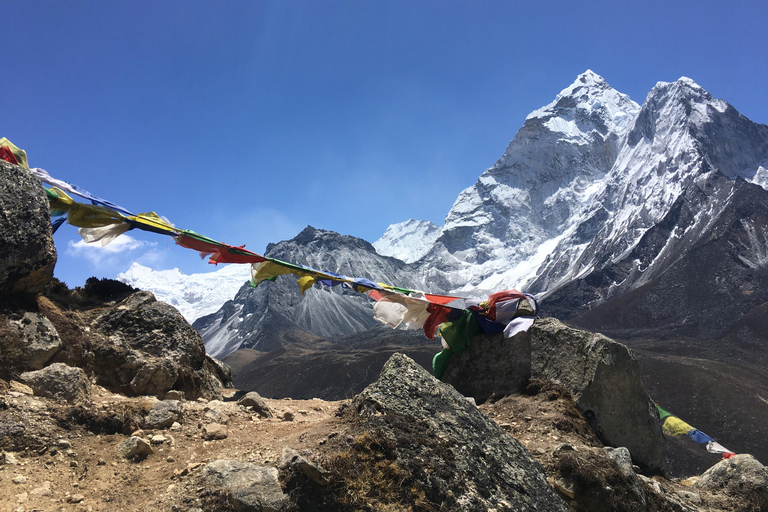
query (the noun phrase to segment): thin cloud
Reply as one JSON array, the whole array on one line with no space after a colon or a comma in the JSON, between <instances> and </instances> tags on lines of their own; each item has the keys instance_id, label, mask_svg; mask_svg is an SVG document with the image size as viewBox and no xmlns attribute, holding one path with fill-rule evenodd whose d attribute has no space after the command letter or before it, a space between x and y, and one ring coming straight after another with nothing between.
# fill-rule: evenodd
<instances>
[{"instance_id":1,"label":"thin cloud","mask_svg":"<svg viewBox=\"0 0 768 512\"><path fill-rule=\"evenodd\" d=\"M87 244L81 240L74 242L70 240L66 250L66 255L76 258L81 258L87 261L97 269L123 267L124 260L137 258L136 251L149 249L150 251L156 247L157 243L138 240L128 235L121 235L109 244L103 247L91 244Z\"/></svg>"}]
</instances>

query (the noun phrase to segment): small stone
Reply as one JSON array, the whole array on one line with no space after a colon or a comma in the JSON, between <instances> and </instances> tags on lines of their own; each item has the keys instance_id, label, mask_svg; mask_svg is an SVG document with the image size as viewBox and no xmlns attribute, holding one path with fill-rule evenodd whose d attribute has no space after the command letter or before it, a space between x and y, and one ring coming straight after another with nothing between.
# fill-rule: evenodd
<instances>
[{"instance_id":1,"label":"small stone","mask_svg":"<svg viewBox=\"0 0 768 512\"><path fill-rule=\"evenodd\" d=\"M553 487L559 492L563 495L572 500L573 500L575 496L574 492L573 485L562 480L557 480L553 482Z\"/></svg>"},{"instance_id":2,"label":"small stone","mask_svg":"<svg viewBox=\"0 0 768 512\"><path fill-rule=\"evenodd\" d=\"M131 436L138 437L144 437L145 435L145 431L141 429L134 431L131 435Z\"/></svg>"},{"instance_id":3,"label":"small stone","mask_svg":"<svg viewBox=\"0 0 768 512\"><path fill-rule=\"evenodd\" d=\"M17 476L12 479L12 481L13 483L19 485L28 483L26 477L22 476Z\"/></svg>"},{"instance_id":4,"label":"small stone","mask_svg":"<svg viewBox=\"0 0 768 512\"><path fill-rule=\"evenodd\" d=\"M294 419L294 415L292 412L288 411L286 411L282 416L282 420L285 421L293 421Z\"/></svg>"},{"instance_id":5,"label":"small stone","mask_svg":"<svg viewBox=\"0 0 768 512\"><path fill-rule=\"evenodd\" d=\"M136 459L141 460L153 452L151 446L143 439L139 437L133 436L118 445L117 450L117 454L129 459Z\"/></svg>"},{"instance_id":6,"label":"small stone","mask_svg":"<svg viewBox=\"0 0 768 512\"><path fill-rule=\"evenodd\" d=\"M79 467L79 465L78 461L74 460L71 460L69 466L75 468Z\"/></svg>"},{"instance_id":7,"label":"small stone","mask_svg":"<svg viewBox=\"0 0 768 512\"><path fill-rule=\"evenodd\" d=\"M9 384L9 389L13 392L20 393L23 395L35 395L31 387L24 384L15 380L11 380Z\"/></svg>"},{"instance_id":8,"label":"small stone","mask_svg":"<svg viewBox=\"0 0 768 512\"><path fill-rule=\"evenodd\" d=\"M184 400L184 393L183 391L175 390L170 390L165 394L164 399L165 400L177 400L181 401Z\"/></svg>"},{"instance_id":9,"label":"small stone","mask_svg":"<svg viewBox=\"0 0 768 512\"><path fill-rule=\"evenodd\" d=\"M155 435L151 437L150 442L153 445L158 445L163 443L167 441L166 437L162 435Z\"/></svg>"},{"instance_id":10,"label":"small stone","mask_svg":"<svg viewBox=\"0 0 768 512\"><path fill-rule=\"evenodd\" d=\"M205 413L205 417L212 421L223 424L228 424L230 420L228 416L217 409L210 409Z\"/></svg>"},{"instance_id":11,"label":"small stone","mask_svg":"<svg viewBox=\"0 0 768 512\"><path fill-rule=\"evenodd\" d=\"M254 392L249 392L237 401L238 405L251 410L261 417L269 418L273 417L272 411L258 393Z\"/></svg>"},{"instance_id":12,"label":"small stone","mask_svg":"<svg viewBox=\"0 0 768 512\"><path fill-rule=\"evenodd\" d=\"M561 443L554 448L553 453L552 451L553 456L557 456L563 453L564 452L571 451L575 451L575 448L569 443Z\"/></svg>"},{"instance_id":13,"label":"small stone","mask_svg":"<svg viewBox=\"0 0 768 512\"><path fill-rule=\"evenodd\" d=\"M102 458L100 458L97 463L97 465L101 466L106 465L106 461Z\"/></svg>"},{"instance_id":14,"label":"small stone","mask_svg":"<svg viewBox=\"0 0 768 512\"><path fill-rule=\"evenodd\" d=\"M219 440L227 438L228 432L226 426L216 423L211 424L203 425L202 432L202 438L208 441L213 440Z\"/></svg>"},{"instance_id":15,"label":"small stone","mask_svg":"<svg viewBox=\"0 0 768 512\"><path fill-rule=\"evenodd\" d=\"M51 482L45 481L42 486L34 489L29 493L36 496L51 496L53 493L50 486Z\"/></svg>"},{"instance_id":16,"label":"small stone","mask_svg":"<svg viewBox=\"0 0 768 512\"><path fill-rule=\"evenodd\" d=\"M64 449L68 449L72 448L71 442L65 439L58 439L56 443L59 448Z\"/></svg>"},{"instance_id":17,"label":"small stone","mask_svg":"<svg viewBox=\"0 0 768 512\"><path fill-rule=\"evenodd\" d=\"M13 453L9 452L5 452L3 455L2 460L4 464L11 465L15 465L19 464L18 460L17 459Z\"/></svg>"},{"instance_id":18,"label":"small stone","mask_svg":"<svg viewBox=\"0 0 768 512\"><path fill-rule=\"evenodd\" d=\"M181 429L181 424L178 422L173 422L173 423L170 428L170 430L175 431L180 431Z\"/></svg>"},{"instance_id":19,"label":"small stone","mask_svg":"<svg viewBox=\"0 0 768 512\"><path fill-rule=\"evenodd\" d=\"M175 458L172 456L170 455L166 457L166 461L170 463L171 463L175 462Z\"/></svg>"},{"instance_id":20,"label":"small stone","mask_svg":"<svg viewBox=\"0 0 768 512\"><path fill-rule=\"evenodd\" d=\"M69 503L81 503L85 498L83 495L79 494L75 494L73 495L67 496L66 501Z\"/></svg>"}]
</instances>

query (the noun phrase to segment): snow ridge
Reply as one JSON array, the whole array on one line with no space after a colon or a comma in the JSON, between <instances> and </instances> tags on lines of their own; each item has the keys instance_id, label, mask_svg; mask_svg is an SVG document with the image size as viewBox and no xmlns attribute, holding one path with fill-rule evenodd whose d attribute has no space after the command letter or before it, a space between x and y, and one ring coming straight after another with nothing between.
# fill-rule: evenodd
<instances>
[{"instance_id":1,"label":"snow ridge","mask_svg":"<svg viewBox=\"0 0 768 512\"><path fill-rule=\"evenodd\" d=\"M407 263L412 263L423 257L430 249L440 234L441 227L429 221L409 219L408 221L390 225L380 239L372 244L379 254L396 258Z\"/></svg>"},{"instance_id":2,"label":"snow ridge","mask_svg":"<svg viewBox=\"0 0 768 512\"><path fill-rule=\"evenodd\" d=\"M126 272L118 274L116 279L139 289L153 292L158 300L165 302L177 308L188 322L192 323L200 317L216 312L226 301L232 299L243 284L250 279L250 267L246 265L226 265L214 272L186 275L176 268L169 270L154 270L134 262Z\"/></svg>"}]
</instances>

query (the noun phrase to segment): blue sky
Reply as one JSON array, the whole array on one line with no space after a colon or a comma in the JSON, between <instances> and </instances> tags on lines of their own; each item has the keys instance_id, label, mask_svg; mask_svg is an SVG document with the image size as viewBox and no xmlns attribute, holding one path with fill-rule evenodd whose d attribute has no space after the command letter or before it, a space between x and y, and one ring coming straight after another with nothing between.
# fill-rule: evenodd
<instances>
[{"instance_id":1,"label":"blue sky","mask_svg":"<svg viewBox=\"0 0 768 512\"><path fill-rule=\"evenodd\" d=\"M529 112L548 103L587 68L601 75L615 88L641 104L654 83L688 76L754 121L768 124L768 45L763 38L768 9L765 2L651 2L347 1L54 1L2 1L5 24L0 35L7 59L0 90L3 111L3 135L28 152L30 164L136 212L156 211L181 228L192 229L220 241L263 252L267 243L291 238L308 224L375 241L390 224L417 217L441 224L456 197L501 155ZM214 270L193 252L176 246L166 237L133 231L105 249L83 247L74 227L64 225L55 236L59 257L55 275L74 287L90 276L113 277L136 261L157 269L177 267L188 273Z\"/></svg>"}]
</instances>

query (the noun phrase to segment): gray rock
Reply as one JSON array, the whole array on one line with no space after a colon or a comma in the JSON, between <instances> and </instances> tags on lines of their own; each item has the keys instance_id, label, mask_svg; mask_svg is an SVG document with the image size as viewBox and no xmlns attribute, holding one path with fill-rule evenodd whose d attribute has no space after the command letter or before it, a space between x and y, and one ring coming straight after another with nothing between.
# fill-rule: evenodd
<instances>
[{"instance_id":1,"label":"gray rock","mask_svg":"<svg viewBox=\"0 0 768 512\"><path fill-rule=\"evenodd\" d=\"M493 395L505 396L520 391L531 377L531 351L530 336L525 333L521 333L509 339L505 339L502 332L491 336L482 334L473 336L468 346L464 351L453 355L441 380L452 385L465 396L474 397L478 402L483 402Z\"/></svg>"},{"instance_id":2,"label":"gray rock","mask_svg":"<svg viewBox=\"0 0 768 512\"><path fill-rule=\"evenodd\" d=\"M224 425L228 424L230 420L229 416L216 408L211 408L206 411L205 416L208 419Z\"/></svg>"},{"instance_id":3,"label":"gray rock","mask_svg":"<svg viewBox=\"0 0 768 512\"><path fill-rule=\"evenodd\" d=\"M285 446L282 452L282 460L283 466L302 473L316 483L322 485L326 485L329 483L327 471L319 465L305 458L295 449Z\"/></svg>"},{"instance_id":4,"label":"gray rock","mask_svg":"<svg viewBox=\"0 0 768 512\"><path fill-rule=\"evenodd\" d=\"M27 367L31 370L38 370L43 368L62 347L62 342L57 331L51 322L44 316L38 313L30 312L26 312L21 320L8 322L16 327L20 338L25 347L25 351L27 359Z\"/></svg>"},{"instance_id":5,"label":"gray rock","mask_svg":"<svg viewBox=\"0 0 768 512\"><path fill-rule=\"evenodd\" d=\"M269 418L273 417L273 413L261 396L256 392L249 392L237 401L238 404L244 407L249 408L262 417Z\"/></svg>"},{"instance_id":6,"label":"gray rock","mask_svg":"<svg viewBox=\"0 0 768 512\"><path fill-rule=\"evenodd\" d=\"M537 321L530 330L532 370L532 376L557 381L569 390L577 407L601 440L607 445L627 447L635 460L641 465L651 469L661 469L667 448L656 410L641 382L639 364L627 347L602 335L570 328L555 319L548 318Z\"/></svg>"},{"instance_id":7,"label":"gray rock","mask_svg":"<svg viewBox=\"0 0 768 512\"><path fill-rule=\"evenodd\" d=\"M514 511L568 511L566 505L547 482L543 469L523 446L470 403L452 387L437 380L411 359L401 354L394 354L386 363L377 382L373 383L353 399L349 414L368 432L377 432L394 451L397 464L410 475L432 503L450 510L487 511L506 501Z\"/></svg>"},{"instance_id":8,"label":"gray rock","mask_svg":"<svg viewBox=\"0 0 768 512\"><path fill-rule=\"evenodd\" d=\"M131 436L117 446L116 451L118 455L128 459L141 460L154 453L151 445L142 438L137 436Z\"/></svg>"},{"instance_id":9,"label":"gray rock","mask_svg":"<svg viewBox=\"0 0 768 512\"><path fill-rule=\"evenodd\" d=\"M151 292L137 292L126 298L92 322L91 328L109 340L94 347L94 370L99 384L111 390L120 391L129 388L136 395L147 394L163 398L171 389L183 392L187 399L194 400L200 397L211 399L220 397L222 383L217 376L220 369L212 363L206 355L202 339L197 331L191 327L176 309L169 305L158 301Z\"/></svg>"},{"instance_id":10,"label":"gray rock","mask_svg":"<svg viewBox=\"0 0 768 512\"><path fill-rule=\"evenodd\" d=\"M225 363L207 354L206 355L207 361L224 387L228 388L233 386L233 377L231 368Z\"/></svg>"},{"instance_id":11,"label":"gray rock","mask_svg":"<svg viewBox=\"0 0 768 512\"><path fill-rule=\"evenodd\" d=\"M53 276L53 271L57 256L51 230L49 205L46 194L39 181L27 170L22 167L0 160L0 295L18 292L36 293L41 291Z\"/></svg>"},{"instance_id":12,"label":"gray rock","mask_svg":"<svg viewBox=\"0 0 768 512\"><path fill-rule=\"evenodd\" d=\"M21 374L20 380L30 386L34 391L36 395L65 401L71 403L90 401L91 395L91 383L84 371L80 368L69 366L63 363L54 363L42 369Z\"/></svg>"},{"instance_id":13,"label":"gray rock","mask_svg":"<svg viewBox=\"0 0 768 512\"><path fill-rule=\"evenodd\" d=\"M173 423L180 420L182 415L180 404L179 400L164 400L155 403L145 417L143 427L149 429L162 429L171 427Z\"/></svg>"},{"instance_id":14,"label":"gray rock","mask_svg":"<svg viewBox=\"0 0 768 512\"><path fill-rule=\"evenodd\" d=\"M632 491L639 502L646 507L646 496L643 485L634 471L630 452L626 447L612 448L608 447L605 449L608 456L616 462L621 474L631 482Z\"/></svg>"},{"instance_id":15,"label":"gray rock","mask_svg":"<svg viewBox=\"0 0 768 512\"><path fill-rule=\"evenodd\" d=\"M758 502L762 510L768 510L768 469L750 454L738 454L728 459L722 460L707 470L694 485L696 488L712 490L724 490L738 495L749 494Z\"/></svg>"},{"instance_id":16,"label":"gray rock","mask_svg":"<svg viewBox=\"0 0 768 512\"><path fill-rule=\"evenodd\" d=\"M261 466L251 463L228 460L217 460L206 465L201 476L202 482L208 487L221 487L227 490L229 501L233 508L239 512L278 511L288 510L289 498L283 492L278 480L278 469L268 466Z\"/></svg>"}]
</instances>

